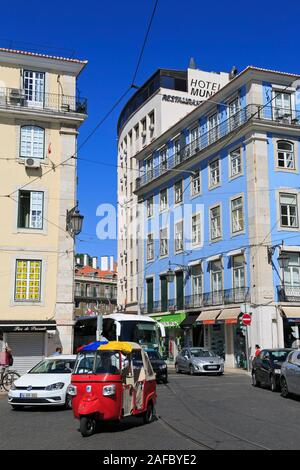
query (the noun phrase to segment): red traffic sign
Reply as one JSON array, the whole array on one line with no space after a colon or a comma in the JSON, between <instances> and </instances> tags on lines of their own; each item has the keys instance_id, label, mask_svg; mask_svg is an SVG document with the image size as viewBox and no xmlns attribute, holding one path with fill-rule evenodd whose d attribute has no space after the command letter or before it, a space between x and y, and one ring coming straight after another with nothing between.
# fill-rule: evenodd
<instances>
[{"instance_id":1,"label":"red traffic sign","mask_svg":"<svg viewBox=\"0 0 300 470\"><path fill-rule=\"evenodd\" d=\"M241 320L242 320L242 324L245 326L249 326L251 323L251 315L247 313L244 313Z\"/></svg>"}]
</instances>

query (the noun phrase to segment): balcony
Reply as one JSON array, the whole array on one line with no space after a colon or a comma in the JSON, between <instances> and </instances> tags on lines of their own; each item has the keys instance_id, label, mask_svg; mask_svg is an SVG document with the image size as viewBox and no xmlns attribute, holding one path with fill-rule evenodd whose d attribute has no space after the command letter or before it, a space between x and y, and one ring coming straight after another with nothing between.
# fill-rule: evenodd
<instances>
[{"instance_id":1,"label":"balcony","mask_svg":"<svg viewBox=\"0 0 300 470\"><path fill-rule=\"evenodd\" d=\"M244 287L242 288L236 288L194 295L184 297L183 308L178 308L176 304L176 299L171 299L163 301L155 301L152 306L144 303L141 307L141 314L160 313L169 311L173 312L179 310L188 310L214 306L218 306L232 304L239 304L250 301L250 291L248 287ZM299 295L300 293L300 287L299 289Z\"/></svg>"},{"instance_id":2,"label":"balcony","mask_svg":"<svg viewBox=\"0 0 300 470\"><path fill-rule=\"evenodd\" d=\"M193 158L196 154L212 145L239 128L252 119L271 122L284 125L296 126L300 127L300 111L290 109L250 104L240 110L229 118L220 123L191 142L169 157L160 164L150 169L136 180L136 191L165 174L170 170L177 168L183 163Z\"/></svg>"},{"instance_id":3,"label":"balcony","mask_svg":"<svg viewBox=\"0 0 300 470\"><path fill-rule=\"evenodd\" d=\"M95 301L116 302L116 298L115 296L114 298L112 293L107 294L103 292L100 292L96 289L91 288L93 289L75 289L75 293L74 295L76 300L88 301L95 300Z\"/></svg>"},{"instance_id":4,"label":"balcony","mask_svg":"<svg viewBox=\"0 0 300 470\"><path fill-rule=\"evenodd\" d=\"M75 96L71 96L59 94L47 93L37 93L34 97L31 92L23 89L11 88L0 88L0 109L4 109L21 110L25 109L45 112L50 113L68 113L87 114L87 102L86 98L80 98Z\"/></svg>"},{"instance_id":5,"label":"balcony","mask_svg":"<svg viewBox=\"0 0 300 470\"><path fill-rule=\"evenodd\" d=\"M278 299L282 302L300 302L300 286L290 286L284 285L286 286L277 286Z\"/></svg>"}]
</instances>

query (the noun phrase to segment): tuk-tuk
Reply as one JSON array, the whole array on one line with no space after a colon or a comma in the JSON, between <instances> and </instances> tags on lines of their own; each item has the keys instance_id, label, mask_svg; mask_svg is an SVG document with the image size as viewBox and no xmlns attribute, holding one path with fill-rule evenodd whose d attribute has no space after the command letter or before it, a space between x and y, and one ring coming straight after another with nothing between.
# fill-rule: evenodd
<instances>
[{"instance_id":1,"label":"tuk-tuk","mask_svg":"<svg viewBox=\"0 0 300 470\"><path fill-rule=\"evenodd\" d=\"M71 383L67 392L72 398L72 405L74 416L80 420L80 431L83 436L90 436L95 432L97 423L101 421L119 421L124 417L141 415L145 423L150 423L153 419L156 400L156 379L149 359L146 353L137 343L112 341L113 342L94 342L81 348L78 352L76 361L71 379Z\"/></svg>"}]
</instances>

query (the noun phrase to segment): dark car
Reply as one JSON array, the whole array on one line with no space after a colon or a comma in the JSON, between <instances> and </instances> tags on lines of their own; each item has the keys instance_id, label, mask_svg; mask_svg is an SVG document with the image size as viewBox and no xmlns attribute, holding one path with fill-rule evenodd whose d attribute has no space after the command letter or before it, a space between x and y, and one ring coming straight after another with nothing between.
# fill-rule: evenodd
<instances>
[{"instance_id":1,"label":"dark car","mask_svg":"<svg viewBox=\"0 0 300 470\"><path fill-rule=\"evenodd\" d=\"M280 387L280 382L281 366L285 361L288 355L291 351L291 349L280 348L278 349L266 349L262 350L258 356L252 360L252 384L256 387L260 387L261 385L269 387L275 393Z\"/></svg>"},{"instance_id":2,"label":"dark car","mask_svg":"<svg viewBox=\"0 0 300 470\"><path fill-rule=\"evenodd\" d=\"M168 381L168 372L167 365L158 351L149 349L146 349L146 351L150 360L153 369L156 375L156 378L157 382L167 383Z\"/></svg>"}]
</instances>

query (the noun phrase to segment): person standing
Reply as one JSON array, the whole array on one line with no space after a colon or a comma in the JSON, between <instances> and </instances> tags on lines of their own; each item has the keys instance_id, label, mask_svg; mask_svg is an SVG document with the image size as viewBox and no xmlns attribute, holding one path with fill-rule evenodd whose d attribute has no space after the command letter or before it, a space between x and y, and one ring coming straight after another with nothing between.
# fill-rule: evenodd
<instances>
[{"instance_id":1,"label":"person standing","mask_svg":"<svg viewBox=\"0 0 300 470\"><path fill-rule=\"evenodd\" d=\"M259 345L257 343L255 346L255 352L254 356L255 358L258 357L261 351L261 349Z\"/></svg>"}]
</instances>

